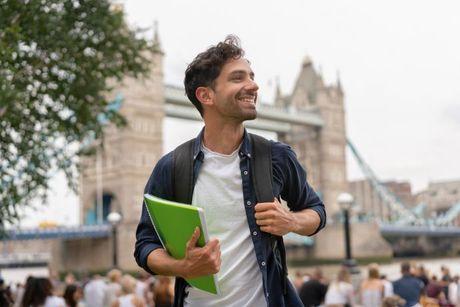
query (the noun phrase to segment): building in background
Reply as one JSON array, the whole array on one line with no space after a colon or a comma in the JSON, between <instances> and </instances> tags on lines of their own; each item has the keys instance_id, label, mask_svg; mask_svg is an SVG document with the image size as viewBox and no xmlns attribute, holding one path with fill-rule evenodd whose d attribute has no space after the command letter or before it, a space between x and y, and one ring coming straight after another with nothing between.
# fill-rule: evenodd
<instances>
[{"instance_id":1,"label":"building in background","mask_svg":"<svg viewBox=\"0 0 460 307\"><path fill-rule=\"evenodd\" d=\"M430 182L425 190L420 192L415 195L416 202L426 204L426 208L425 213L427 217L433 217L445 214L454 206L457 204L460 204L460 180L452 180L448 181ZM460 222L457 218L457 225L460 225Z\"/></svg>"}]
</instances>

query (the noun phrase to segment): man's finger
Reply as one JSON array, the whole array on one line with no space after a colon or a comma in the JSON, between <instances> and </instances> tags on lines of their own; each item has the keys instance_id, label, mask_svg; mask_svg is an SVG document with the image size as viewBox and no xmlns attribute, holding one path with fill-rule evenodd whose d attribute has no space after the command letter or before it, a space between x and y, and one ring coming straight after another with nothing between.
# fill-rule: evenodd
<instances>
[{"instance_id":1,"label":"man's finger","mask_svg":"<svg viewBox=\"0 0 460 307\"><path fill-rule=\"evenodd\" d=\"M207 242L209 243L207 243L205 248L210 251L213 252L219 244L219 241L217 239L213 239L211 240Z\"/></svg>"},{"instance_id":2,"label":"man's finger","mask_svg":"<svg viewBox=\"0 0 460 307\"><path fill-rule=\"evenodd\" d=\"M189 241L188 241L186 245L186 249L190 249L195 248L200 235L200 231L199 227L196 227Z\"/></svg>"},{"instance_id":3,"label":"man's finger","mask_svg":"<svg viewBox=\"0 0 460 307\"><path fill-rule=\"evenodd\" d=\"M273 224L273 220L269 219L265 219L261 220L256 220L256 224L260 226L272 225Z\"/></svg>"},{"instance_id":4,"label":"man's finger","mask_svg":"<svg viewBox=\"0 0 460 307\"><path fill-rule=\"evenodd\" d=\"M269 210L274 208L275 206L276 205L272 202L268 203L258 203L254 208L256 212L259 212Z\"/></svg>"},{"instance_id":5,"label":"man's finger","mask_svg":"<svg viewBox=\"0 0 460 307\"><path fill-rule=\"evenodd\" d=\"M272 233L272 229L271 226L263 226L259 228L261 229L260 230L264 232L271 233Z\"/></svg>"},{"instance_id":6,"label":"man's finger","mask_svg":"<svg viewBox=\"0 0 460 307\"><path fill-rule=\"evenodd\" d=\"M266 211L256 212L255 215L256 220L259 219L265 219L274 218L274 212L270 210Z\"/></svg>"}]
</instances>

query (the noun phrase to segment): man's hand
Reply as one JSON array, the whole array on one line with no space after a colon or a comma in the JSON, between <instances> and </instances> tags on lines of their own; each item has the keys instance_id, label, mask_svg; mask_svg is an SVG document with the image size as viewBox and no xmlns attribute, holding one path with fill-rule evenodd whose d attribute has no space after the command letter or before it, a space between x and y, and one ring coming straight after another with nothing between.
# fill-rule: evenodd
<instances>
[{"instance_id":1,"label":"man's hand","mask_svg":"<svg viewBox=\"0 0 460 307\"><path fill-rule=\"evenodd\" d=\"M189 241L187 242L186 247L185 257L182 261L183 267L181 277L186 278L193 278L195 277L213 274L219 272L221 264L221 257L220 244L217 239L212 239L203 247L197 247L196 244L200 235L200 229L197 227Z\"/></svg>"},{"instance_id":2,"label":"man's hand","mask_svg":"<svg viewBox=\"0 0 460 307\"><path fill-rule=\"evenodd\" d=\"M267 232L275 235L282 236L290 232L294 231L297 221L295 215L284 207L279 201L275 198L274 202L260 203L256 204L255 209L255 214L256 222L260 227L261 231Z\"/></svg>"},{"instance_id":3,"label":"man's hand","mask_svg":"<svg viewBox=\"0 0 460 307\"><path fill-rule=\"evenodd\" d=\"M288 209L281 205L279 201L275 198L274 202L264 203L258 203L255 207L255 213L256 223L260 226L260 230L275 235L282 236L290 232L294 232L301 235L311 235L316 231L320 224L321 220L319 214L312 209L307 208L296 212L289 211Z\"/></svg>"}]
</instances>

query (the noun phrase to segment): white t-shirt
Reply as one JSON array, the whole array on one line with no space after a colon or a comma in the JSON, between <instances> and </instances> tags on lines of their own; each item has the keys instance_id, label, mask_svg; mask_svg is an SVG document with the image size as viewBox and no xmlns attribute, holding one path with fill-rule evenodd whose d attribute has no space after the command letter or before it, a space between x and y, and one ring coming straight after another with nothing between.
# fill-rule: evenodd
<instances>
[{"instance_id":1,"label":"white t-shirt","mask_svg":"<svg viewBox=\"0 0 460 307\"><path fill-rule=\"evenodd\" d=\"M210 238L216 238L220 240L222 262L220 270L217 275L221 295L213 295L191 287L186 288L189 293L184 303L186 307L226 306L233 306L237 307L248 306L268 306L263 291L262 275L259 269L245 211L242 187L242 182L238 150L229 155L215 153L204 147L204 160L200 170L194 190L192 204L203 208L205 212L205 217Z\"/></svg>"},{"instance_id":2,"label":"white t-shirt","mask_svg":"<svg viewBox=\"0 0 460 307\"><path fill-rule=\"evenodd\" d=\"M43 306L44 307L65 307L66 305L64 299L60 297L54 296L48 296Z\"/></svg>"}]
</instances>

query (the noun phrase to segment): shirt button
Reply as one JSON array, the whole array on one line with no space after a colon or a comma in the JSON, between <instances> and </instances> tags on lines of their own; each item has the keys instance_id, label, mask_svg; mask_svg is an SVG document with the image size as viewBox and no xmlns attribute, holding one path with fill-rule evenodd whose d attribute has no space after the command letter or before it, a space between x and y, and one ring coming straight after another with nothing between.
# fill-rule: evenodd
<instances>
[{"instance_id":1,"label":"shirt button","mask_svg":"<svg viewBox=\"0 0 460 307\"><path fill-rule=\"evenodd\" d=\"M253 234L255 237L257 235L257 231L254 231Z\"/></svg>"},{"instance_id":2,"label":"shirt button","mask_svg":"<svg viewBox=\"0 0 460 307\"><path fill-rule=\"evenodd\" d=\"M248 175L248 171L244 171L243 173L244 175Z\"/></svg>"},{"instance_id":3,"label":"shirt button","mask_svg":"<svg viewBox=\"0 0 460 307\"><path fill-rule=\"evenodd\" d=\"M266 264L263 260L261 264L263 266L265 266Z\"/></svg>"},{"instance_id":4,"label":"shirt button","mask_svg":"<svg viewBox=\"0 0 460 307\"><path fill-rule=\"evenodd\" d=\"M247 201L246 204L248 206L250 206L251 205L251 201Z\"/></svg>"}]
</instances>

